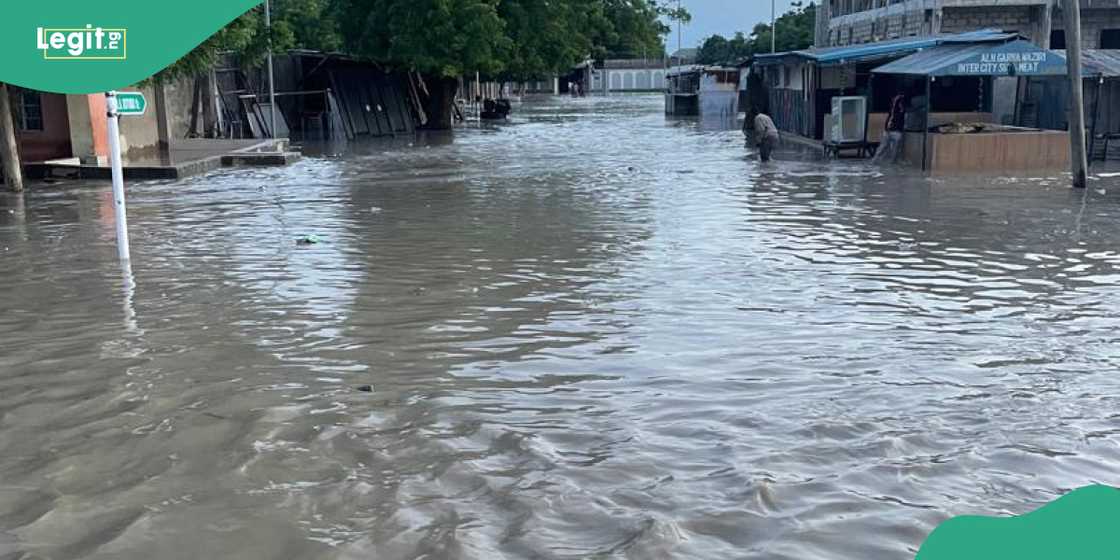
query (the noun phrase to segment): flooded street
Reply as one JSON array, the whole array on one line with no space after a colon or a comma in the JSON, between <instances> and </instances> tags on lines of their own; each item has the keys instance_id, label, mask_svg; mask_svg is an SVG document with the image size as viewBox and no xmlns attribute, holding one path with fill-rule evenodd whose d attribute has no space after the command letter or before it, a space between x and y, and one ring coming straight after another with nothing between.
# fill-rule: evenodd
<instances>
[{"instance_id":1,"label":"flooded street","mask_svg":"<svg viewBox=\"0 0 1120 560\"><path fill-rule=\"evenodd\" d=\"M310 157L289 168L233 169L180 182L130 183L131 283L116 258L111 190L107 184L31 188L25 197L0 196L0 559L301 558L347 559L700 558L800 559L911 558L933 527L953 514L1022 514L1086 483L1120 484L1120 305L1120 190L1099 179L1086 193L1068 190L1065 179L924 179L846 161L825 164L787 150L766 166L744 149L742 133L664 117L660 96L541 100L516 106L514 122L438 136L351 145L341 154ZM312 233L322 242L299 246L294 239Z\"/></svg>"}]
</instances>

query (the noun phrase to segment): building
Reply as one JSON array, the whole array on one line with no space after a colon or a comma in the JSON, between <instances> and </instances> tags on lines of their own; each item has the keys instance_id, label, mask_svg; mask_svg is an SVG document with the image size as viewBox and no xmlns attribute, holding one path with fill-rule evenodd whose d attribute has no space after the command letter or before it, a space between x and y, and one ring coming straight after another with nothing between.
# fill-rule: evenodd
<instances>
[{"instance_id":1,"label":"building","mask_svg":"<svg viewBox=\"0 0 1120 560\"><path fill-rule=\"evenodd\" d=\"M684 116L698 116L705 120L726 121L734 121L738 113L740 69L727 67L691 65L671 68L668 73L668 86L665 96L665 111L667 115Z\"/></svg>"},{"instance_id":2,"label":"building","mask_svg":"<svg viewBox=\"0 0 1120 560\"><path fill-rule=\"evenodd\" d=\"M1017 34L1044 48L1065 49L1064 18L1057 0L824 0L816 9L815 47L821 48L870 43L907 37L916 37L967 32L988 28L994 28ZM1120 3L1115 0L1080 0L1081 8L1083 49L1120 49Z\"/></svg>"},{"instance_id":3,"label":"building","mask_svg":"<svg viewBox=\"0 0 1120 560\"><path fill-rule=\"evenodd\" d=\"M591 66L589 75L590 83L587 92L608 95L612 93L664 92L666 88L666 74L668 70L665 59L608 59Z\"/></svg>"},{"instance_id":4,"label":"building","mask_svg":"<svg viewBox=\"0 0 1120 560\"><path fill-rule=\"evenodd\" d=\"M699 49L694 47L690 48L682 48L675 51L669 56L671 66L685 66L695 64L698 58L699 53Z\"/></svg>"},{"instance_id":5,"label":"building","mask_svg":"<svg viewBox=\"0 0 1120 560\"><path fill-rule=\"evenodd\" d=\"M31 163L67 159L103 164L108 156L106 102L104 94L68 95L11 87L11 93L16 132L22 163ZM149 101L148 109L143 116L123 118L120 124L121 151L128 158L154 158L167 149L172 139L185 132L188 120L185 116L191 105L192 90L177 83L164 86L147 86L140 89Z\"/></svg>"},{"instance_id":6,"label":"building","mask_svg":"<svg viewBox=\"0 0 1120 560\"><path fill-rule=\"evenodd\" d=\"M956 44L1002 42L1014 39L1016 35L995 30L982 30L963 34L900 38L873 43L756 55L750 70L764 90L764 106L753 109L768 112L779 129L809 138L821 140L828 129L833 97L860 96L868 97L868 109L874 119L885 115L892 95L899 88L914 88L918 85L901 82L887 82L883 77L873 84L872 70L881 65L948 42ZM961 78L937 84L937 88L947 90L937 97L946 103L938 109L945 113L959 113L966 107L970 112L979 98L998 123L1011 119L1015 110L1015 78L1001 78L995 81L978 78ZM870 132L877 134L881 127L871 123ZM1010 96L1004 92L1009 86Z\"/></svg>"}]
</instances>

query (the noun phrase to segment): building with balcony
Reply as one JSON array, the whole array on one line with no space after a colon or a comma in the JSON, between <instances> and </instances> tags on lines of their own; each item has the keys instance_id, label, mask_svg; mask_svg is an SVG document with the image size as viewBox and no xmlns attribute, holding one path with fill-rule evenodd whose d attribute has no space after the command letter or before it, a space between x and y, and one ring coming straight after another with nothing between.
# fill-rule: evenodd
<instances>
[{"instance_id":1,"label":"building with balcony","mask_svg":"<svg viewBox=\"0 0 1120 560\"><path fill-rule=\"evenodd\" d=\"M816 11L815 45L819 48L871 43L901 38L965 32L993 28L1020 35L1043 48L1065 49L1064 22L1059 0L822 0ZM1087 49L1120 49L1120 0L1081 0L1082 46Z\"/></svg>"}]
</instances>

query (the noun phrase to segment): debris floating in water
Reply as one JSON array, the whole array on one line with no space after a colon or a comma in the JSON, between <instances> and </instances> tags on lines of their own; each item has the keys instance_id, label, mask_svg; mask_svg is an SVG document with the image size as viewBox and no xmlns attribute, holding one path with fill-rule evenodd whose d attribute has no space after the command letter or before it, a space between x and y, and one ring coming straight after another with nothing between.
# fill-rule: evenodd
<instances>
[{"instance_id":1,"label":"debris floating in water","mask_svg":"<svg viewBox=\"0 0 1120 560\"><path fill-rule=\"evenodd\" d=\"M321 238L316 235L313 234L301 236L296 239L296 243L299 245L308 245L317 244L321 242Z\"/></svg>"},{"instance_id":2,"label":"debris floating in water","mask_svg":"<svg viewBox=\"0 0 1120 560\"><path fill-rule=\"evenodd\" d=\"M371 385L360 385L356 387L356 389L361 392L372 392L372 389L373 390Z\"/></svg>"}]
</instances>

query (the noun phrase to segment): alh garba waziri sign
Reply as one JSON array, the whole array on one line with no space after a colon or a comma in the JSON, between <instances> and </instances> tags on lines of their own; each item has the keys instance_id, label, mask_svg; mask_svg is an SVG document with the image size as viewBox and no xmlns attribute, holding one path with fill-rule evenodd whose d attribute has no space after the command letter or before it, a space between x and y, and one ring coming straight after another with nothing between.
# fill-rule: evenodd
<instances>
[{"instance_id":1,"label":"alh garba waziri sign","mask_svg":"<svg viewBox=\"0 0 1120 560\"><path fill-rule=\"evenodd\" d=\"M957 73L963 75L1038 75L1052 53L1042 50L1035 52L1005 52L981 53L979 60L957 63ZM1061 64L1064 70L1065 59L1063 59Z\"/></svg>"},{"instance_id":2,"label":"alh garba waziri sign","mask_svg":"<svg viewBox=\"0 0 1120 560\"><path fill-rule=\"evenodd\" d=\"M932 47L874 69L875 74L898 74L935 77L950 76L1064 76L1066 72L1066 59L1059 53L1047 50L1023 40L1006 42L948 43Z\"/></svg>"}]
</instances>

